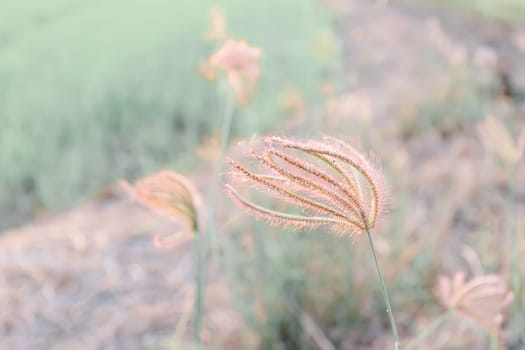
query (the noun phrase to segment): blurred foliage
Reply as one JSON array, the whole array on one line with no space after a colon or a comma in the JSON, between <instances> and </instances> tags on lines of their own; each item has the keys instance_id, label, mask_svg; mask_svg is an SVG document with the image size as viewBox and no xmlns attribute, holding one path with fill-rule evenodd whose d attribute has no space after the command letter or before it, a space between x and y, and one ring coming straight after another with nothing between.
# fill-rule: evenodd
<instances>
[{"instance_id":1,"label":"blurred foliage","mask_svg":"<svg viewBox=\"0 0 525 350\"><path fill-rule=\"evenodd\" d=\"M257 335L259 349L317 349L302 319L302 315L308 315L325 336L338 348L348 348L347 337L364 343L355 346L373 343L370 336L388 333L388 320L384 312L382 296L378 287L374 264L366 238L362 237L355 242L347 237L340 237L327 230L291 232L270 227L262 221L240 224L227 240L225 254L225 270L232 293L232 301L246 320L246 329ZM409 265L402 261L400 247L388 244L379 236L375 236L379 243L380 251L393 301L393 308L406 326L413 327L411 317L426 309L431 299L430 290L435 272L432 266L435 261L422 250ZM393 219L392 224L388 229L388 236L403 236ZM402 212L393 212L393 216L400 220Z\"/></svg>"},{"instance_id":2,"label":"blurred foliage","mask_svg":"<svg viewBox=\"0 0 525 350\"><path fill-rule=\"evenodd\" d=\"M525 2L521 0L450 0L438 1L432 0L440 5L447 4L461 9L472 10L487 16L504 20L525 21Z\"/></svg>"},{"instance_id":3,"label":"blurred foliage","mask_svg":"<svg viewBox=\"0 0 525 350\"><path fill-rule=\"evenodd\" d=\"M204 41L204 34L208 26L208 12L215 5L223 7L231 34L263 49L263 75L253 104L242 112L242 118L235 122L236 135L246 135L273 125L279 117L278 97L289 84L298 87L308 97L315 97L327 58L315 50L319 36L329 28L327 19L313 1L287 1L271 0L263 2L237 0L185 2L160 0L133 2L118 0L92 2L55 0L26 3L4 2L0 5L0 181L0 210L3 214L0 226L7 226L15 213L28 215L36 208L61 208L72 205L119 178L140 176L160 167L188 167L196 163L191 151L203 138L216 130L222 116L222 92L199 76L196 68L215 50L215 44Z\"/></svg>"}]
</instances>

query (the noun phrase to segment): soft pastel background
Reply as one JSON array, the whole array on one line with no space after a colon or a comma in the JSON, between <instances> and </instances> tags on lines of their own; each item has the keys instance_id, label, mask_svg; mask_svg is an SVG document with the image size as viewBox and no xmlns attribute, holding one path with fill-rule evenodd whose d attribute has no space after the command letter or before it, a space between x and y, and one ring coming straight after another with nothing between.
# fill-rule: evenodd
<instances>
[{"instance_id":1,"label":"soft pastel background","mask_svg":"<svg viewBox=\"0 0 525 350\"><path fill-rule=\"evenodd\" d=\"M403 339L409 340L443 311L433 298L432 289L436 275L461 270L472 274L493 272L503 274L517 295L508 313L503 337L509 349L525 349L525 313L522 283L525 277L524 247L525 174L522 163L512 168L489 151L477 131L477 124L489 115L501 121L515 140L525 122L525 2L518 0L381 1L343 0L108 1L49 0L17 2L5 1L0 4L0 230L0 317L0 349L189 349L191 337L193 270L191 242L170 251L153 247L152 234L174 231L173 225L130 202L116 184L119 179L132 180L166 167L189 176L206 198L210 190L224 111L229 95L224 81L209 82L200 76L197 68L221 45L206 39L211 8L223 9L230 34L262 49L262 75L250 105L235 110L228 154L235 157L241 153L236 141L270 133L312 137L327 133L353 142L378 155L391 188L391 211L377 231L377 243ZM364 240L355 243L323 231L288 233L241 215L226 198L220 197L217 227L219 242L210 266L203 330L204 349L319 349L318 332L337 349L388 349L392 342L369 252ZM421 349L488 349L488 336L480 327L454 317L437 330L431 343L422 343ZM515 237L514 250L509 250L509 237Z\"/></svg>"}]
</instances>

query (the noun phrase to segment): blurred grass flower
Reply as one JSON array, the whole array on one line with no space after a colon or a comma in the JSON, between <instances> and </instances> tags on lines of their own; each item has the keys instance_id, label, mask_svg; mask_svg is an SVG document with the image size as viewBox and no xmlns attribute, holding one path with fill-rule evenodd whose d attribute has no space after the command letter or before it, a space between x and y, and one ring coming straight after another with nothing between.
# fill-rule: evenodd
<instances>
[{"instance_id":1,"label":"blurred grass flower","mask_svg":"<svg viewBox=\"0 0 525 350\"><path fill-rule=\"evenodd\" d=\"M214 7L210 10L209 17L209 28L205 35L208 40L215 41L222 41L228 39L227 27L227 23L225 15L223 9L219 7Z\"/></svg>"},{"instance_id":2,"label":"blurred grass flower","mask_svg":"<svg viewBox=\"0 0 525 350\"><path fill-rule=\"evenodd\" d=\"M504 319L504 309L513 301L513 295L503 278L497 275L486 275L474 277L469 281L466 280L466 275L462 272L457 272L451 277L442 275L438 277L434 289L434 293L439 302L448 309L455 312L460 315L469 319L493 332L498 333Z\"/></svg>"},{"instance_id":3,"label":"blurred grass flower","mask_svg":"<svg viewBox=\"0 0 525 350\"><path fill-rule=\"evenodd\" d=\"M201 159L207 162L216 161L221 155L221 149L220 140L218 136L209 136L204 138L202 142L194 149L194 153Z\"/></svg>"},{"instance_id":4,"label":"blurred grass flower","mask_svg":"<svg viewBox=\"0 0 525 350\"><path fill-rule=\"evenodd\" d=\"M200 205L200 197L190 181L185 177L173 171L161 171L150 176L138 180L135 184L131 185L125 181L121 182L122 188L132 196L135 200L163 216L173 219L183 221L188 229L180 234L176 234L168 239L162 239L159 234L155 236L155 242L157 246L166 247L173 247L189 240L194 240L196 274L195 272L194 341L200 345L201 339L201 323L204 300L204 275L201 237L198 212Z\"/></svg>"},{"instance_id":5,"label":"blurred grass flower","mask_svg":"<svg viewBox=\"0 0 525 350\"><path fill-rule=\"evenodd\" d=\"M448 34L445 31L440 20L436 18L431 18L426 23L426 28L428 32L429 38L435 46L438 52L445 57L449 64L453 66L462 66L466 63L467 57L467 50L462 46L454 42Z\"/></svg>"},{"instance_id":6,"label":"blurred grass flower","mask_svg":"<svg viewBox=\"0 0 525 350\"><path fill-rule=\"evenodd\" d=\"M373 100L364 92L358 91L337 96L330 97L326 100L325 111L328 121L334 125L344 122L344 120L352 120L363 125L369 125L372 119L374 113Z\"/></svg>"},{"instance_id":7,"label":"blurred grass flower","mask_svg":"<svg viewBox=\"0 0 525 350\"><path fill-rule=\"evenodd\" d=\"M212 66L211 66L209 62L204 62L199 65L198 70L199 74L205 79L209 81L213 81L216 79L217 75L216 69Z\"/></svg>"},{"instance_id":8,"label":"blurred grass flower","mask_svg":"<svg viewBox=\"0 0 525 350\"><path fill-rule=\"evenodd\" d=\"M481 140L486 149L495 155L506 164L512 166L519 162L525 153L525 125L522 129L521 132L516 142L505 126L500 120L492 116L488 116L477 125L477 130Z\"/></svg>"},{"instance_id":9,"label":"blurred grass flower","mask_svg":"<svg viewBox=\"0 0 525 350\"><path fill-rule=\"evenodd\" d=\"M288 88L283 91L280 97L279 102L279 106L286 112L293 116L300 116L305 115L307 110L307 106L304 98L300 91L294 88Z\"/></svg>"},{"instance_id":10,"label":"blurred grass flower","mask_svg":"<svg viewBox=\"0 0 525 350\"><path fill-rule=\"evenodd\" d=\"M214 54L210 58L205 66L214 69L221 69L226 72L228 82L234 94L239 105L244 106L248 104L255 90L261 72L261 68L259 62L261 55L261 49L256 47L250 46L244 41L239 41L231 39L227 39L219 50Z\"/></svg>"},{"instance_id":11,"label":"blurred grass flower","mask_svg":"<svg viewBox=\"0 0 525 350\"><path fill-rule=\"evenodd\" d=\"M199 230L199 226L198 209L200 202L199 196L192 184L187 178L173 171L161 171L150 176L140 179L133 186L125 181L121 181L122 188L135 200L162 216L182 222L187 226L187 233L196 234ZM162 239L159 235L155 235L155 240L156 244L162 246L172 246L176 242L180 242L179 235L175 236L169 240Z\"/></svg>"}]
</instances>

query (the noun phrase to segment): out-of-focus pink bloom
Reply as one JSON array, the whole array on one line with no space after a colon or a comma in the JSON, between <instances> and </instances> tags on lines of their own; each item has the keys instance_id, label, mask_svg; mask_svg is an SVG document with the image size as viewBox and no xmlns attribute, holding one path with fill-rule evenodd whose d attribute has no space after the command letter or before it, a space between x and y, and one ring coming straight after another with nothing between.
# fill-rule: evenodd
<instances>
[{"instance_id":1,"label":"out-of-focus pink bloom","mask_svg":"<svg viewBox=\"0 0 525 350\"><path fill-rule=\"evenodd\" d=\"M232 89L237 100L240 105L246 105L250 100L254 92L258 80L261 73L261 68L259 63L261 55L261 51L259 48L250 46L245 42L228 39L218 51L209 58L209 66L223 70L226 72L229 85Z\"/></svg>"},{"instance_id":2,"label":"out-of-focus pink bloom","mask_svg":"<svg viewBox=\"0 0 525 350\"><path fill-rule=\"evenodd\" d=\"M497 275L485 275L475 277L468 281L466 279L466 275L462 272L457 272L451 277L441 275L438 278L434 290L435 295L441 304L447 308L456 312L464 317L468 318L494 332L498 332L504 319L503 310L510 304L513 299L513 295L503 278Z\"/></svg>"},{"instance_id":3,"label":"out-of-focus pink bloom","mask_svg":"<svg viewBox=\"0 0 525 350\"><path fill-rule=\"evenodd\" d=\"M157 246L174 246L188 240L193 237L187 233L195 234L199 229L198 209L200 200L196 190L188 179L181 175L171 171L161 171L157 173L139 180L133 185L125 181L121 181L122 188L134 199L143 205L161 215L171 219L184 222L187 227L186 231L182 234L173 235L169 240L164 240L158 234L154 240Z\"/></svg>"}]
</instances>

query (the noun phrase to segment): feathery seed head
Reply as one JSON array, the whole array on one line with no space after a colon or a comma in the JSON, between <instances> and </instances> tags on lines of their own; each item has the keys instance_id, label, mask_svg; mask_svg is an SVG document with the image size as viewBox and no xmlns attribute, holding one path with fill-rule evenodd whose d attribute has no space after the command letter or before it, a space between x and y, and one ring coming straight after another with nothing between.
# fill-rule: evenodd
<instances>
[{"instance_id":1,"label":"feathery seed head","mask_svg":"<svg viewBox=\"0 0 525 350\"><path fill-rule=\"evenodd\" d=\"M453 277L443 276L439 276L434 287L434 293L439 302L448 309L455 311L459 314L487 328L488 330L497 332L500 328L503 321L503 314L504 308L510 304L513 298L513 294L503 279L497 275L485 275L476 277L467 282L465 273L460 272L456 272Z\"/></svg>"},{"instance_id":2,"label":"feathery seed head","mask_svg":"<svg viewBox=\"0 0 525 350\"><path fill-rule=\"evenodd\" d=\"M122 188L134 199L143 205L161 215L171 219L182 220L187 226L191 233L196 233L199 229L198 207L200 206L200 197L190 181L185 177L177 173L170 171L161 171L150 176L140 179L133 186L125 181L121 181ZM155 240L159 245L163 245L160 241L160 237L156 237Z\"/></svg>"},{"instance_id":3,"label":"feathery seed head","mask_svg":"<svg viewBox=\"0 0 525 350\"><path fill-rule=\"evenodd\" d=\"M354 239L361 233L375 227L378 217L385 209L385 187L382 173L367 159L352 147L337 139L325 137L322 141L293 141L289 139L277 137L267 137L264 141L265 146L261 152L251 152L251 159L256 161L259 171L253 171L233 160L228 160L231 167L232 182L247 184L250 187L262 190L266 193L270 193L276 198L294 205L304 212L300 215L272 210L260 206L242 197L232 185L226 185L226 190L235 201L255 215L266 219L273 224L280 224L297 228L314 228L325 224L337 232L350 234Z\"/></svg>"}]
</instances>

